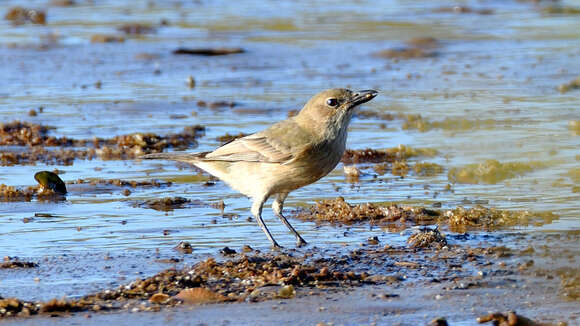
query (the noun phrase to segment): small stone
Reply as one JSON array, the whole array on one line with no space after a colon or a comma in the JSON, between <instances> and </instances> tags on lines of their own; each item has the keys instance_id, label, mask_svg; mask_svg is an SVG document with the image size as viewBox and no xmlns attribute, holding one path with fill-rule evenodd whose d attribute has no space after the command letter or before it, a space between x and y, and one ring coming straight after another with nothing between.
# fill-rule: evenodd
<instances>
[{"instance_id":1,"label":"small stone","mask_svg":"<svg viewBox=\"0 0 580 326\"><path fill-rule=\"evenodd\" d=\"M279 297L282 298L287 299L295 297L296 293L295 288L292 286L294 285L284 285L280 290L278 294Z\"/></svg>"}]
</instances>

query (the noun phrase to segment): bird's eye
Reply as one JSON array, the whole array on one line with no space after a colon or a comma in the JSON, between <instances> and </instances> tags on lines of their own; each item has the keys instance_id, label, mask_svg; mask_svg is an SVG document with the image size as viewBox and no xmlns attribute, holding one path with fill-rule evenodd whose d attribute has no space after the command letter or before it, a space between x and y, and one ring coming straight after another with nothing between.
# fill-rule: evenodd
<instances>
[{"instance_id":1,"label":"bird's eye","mask_svg":"<svg viewBox=\"0 0 580 326\"><path fill-rule=\"evenodd\" d=\"M336 107L338 104L338 100L335 98L329 98L328 100L327 98L326 104L331 107Z\"/></svg>"}]
</instances>

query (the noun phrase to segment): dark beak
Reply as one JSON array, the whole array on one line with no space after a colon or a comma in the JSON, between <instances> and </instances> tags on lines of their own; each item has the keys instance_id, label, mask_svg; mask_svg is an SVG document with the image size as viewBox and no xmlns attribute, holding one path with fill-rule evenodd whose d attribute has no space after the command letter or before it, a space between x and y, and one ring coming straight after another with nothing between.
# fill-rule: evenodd
<instances>
[{"instance_id":1,"label":"dark beak","mask_svg":"<svg viewBox=\"0 0 580 326\"><path fill-rule=\"evenodd\" d=\"M351 98L350 102L352 106L350 107L354 107L356 106L367 102L371 100L378 95L378 92L374 90L360 90L362 91L357 91L353 93L353 97Z\"/></svg>"}]
</instances>

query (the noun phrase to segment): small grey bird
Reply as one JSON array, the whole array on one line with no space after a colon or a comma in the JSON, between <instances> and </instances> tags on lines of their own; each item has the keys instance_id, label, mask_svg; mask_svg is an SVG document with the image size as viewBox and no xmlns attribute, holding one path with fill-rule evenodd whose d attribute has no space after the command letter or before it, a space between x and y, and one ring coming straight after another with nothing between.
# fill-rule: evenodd
<instances>
[{"instance_id":1,"label":"small grey bird","mask_svg":"<svg viewBox=\"0 0 580 326\"><path fill-rule=\"evenodd\" d=\"M297 115L277 123L262 131L235 140L222 146L211 152L191 153L163 153L147 155L140 157L146 159L166 159L190 163L221 179L232 188L249 197L253 200L251 212L275 249L280 247L264 223L261 215L264 204L270 196L276 195L272 208L275 214L296 237L298 247L307 243L287 220L282 213L284 201L290 192L319 180L333 170L339 162L345 149L348 128L355 107L372 99L379 93L374 90L353 91L346 89L330 89L321 92L312 97Z\"/></svg>"}]
</instances>

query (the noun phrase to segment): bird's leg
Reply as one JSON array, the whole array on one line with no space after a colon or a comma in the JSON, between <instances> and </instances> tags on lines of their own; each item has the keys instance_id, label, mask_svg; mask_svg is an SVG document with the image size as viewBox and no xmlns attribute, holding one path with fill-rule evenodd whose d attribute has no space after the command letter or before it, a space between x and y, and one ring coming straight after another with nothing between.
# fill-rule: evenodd
<instances>
[{"instance_id":1,"label":"bird's leg","mask_svg":"<svg viewBox=\"0 0 580 326\"><path fill-rule=\"evenodd\" d=\"M272 244L272 245L276 250L282 247L275 240L266 226L261 216L263 206L265 202L268 198L268 195L263 197L254 199L251 210L252 213L256 219L258 224L266 235Z\"/></svg>"},{"instance_id":2,"label":"bird's leg","mask_svg":"<svg viewBox=\"0 0 580 326\"><path fill-rule=\"evenodd\" d=\"M296 243L298 247L300 247L307 244L307 243L293 227L287 220L282 213L284 201L288 195L288 193L281 193L277 195L272 205L272 208L275 214L286 226L296 237Z\"/></svg>"}]
</instances>

